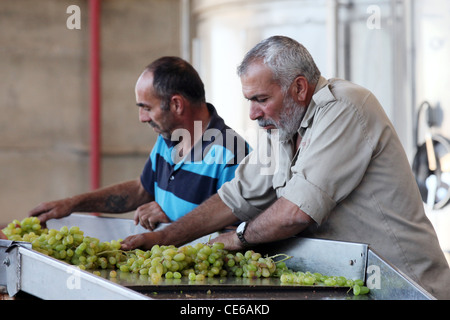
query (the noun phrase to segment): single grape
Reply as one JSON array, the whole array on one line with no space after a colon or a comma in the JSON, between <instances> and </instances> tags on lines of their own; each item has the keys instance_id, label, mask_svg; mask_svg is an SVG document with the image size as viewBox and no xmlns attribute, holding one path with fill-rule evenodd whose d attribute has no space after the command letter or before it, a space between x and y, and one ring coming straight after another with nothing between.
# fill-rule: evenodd
<instances>
[{"instance_id":1,"label":"single grape","mask_svg":"<svg viewBox=\"0 0 450 320\"><path fill-rule=\"evenodd\" d=\"M357 296L359 295L361 291L361 287L357 284L354 284L353 289L353 293L356 297Z\"/></svg>"},{"instance_id":2,"label":"single grape","mask_svg":"<svg viewBox=\"0 0 450 320\"><path fill-rule=\"evenodd\" d=\"M360 289L360 294L365 295L363 294L368 294L370 291L370 289L366 286L361 286Z\"/></svg>"},{"instance_id":3,"label":"single grape","mask_svg":"<svg viewBox=\"0 0 450 320\"><path fill-rule=\"evenodd\" d=\"M178 253L174 255L173 260L178 261L176 262L182 261L184 260L186 256L185 255L184 253Z\"/></svg>"}]
</instances>

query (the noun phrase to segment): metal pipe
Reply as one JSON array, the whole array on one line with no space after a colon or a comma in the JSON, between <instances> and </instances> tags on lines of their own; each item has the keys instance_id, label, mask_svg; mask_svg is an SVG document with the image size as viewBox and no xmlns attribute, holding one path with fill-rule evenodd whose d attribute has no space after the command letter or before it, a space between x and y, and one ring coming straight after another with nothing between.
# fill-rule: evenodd
<instances>
[{"instance_id":1,"label":"metal pipe","mask_svg":"<svg viewBox=\"0 0 450 320\"><path fill-rule=\"evenodd\" d=\"M89 0L90 24L90 92L91 96L90 129L90 181L91 189L97 189L100 185L100 154L101 132L101 110L100 73L100 0Z\"/></svg>"},{"instance_id":2,"label":"metal pipe","mask_svg":"<svg viewBox=\"0 0 450 320\"><path fill-rule=\"evenodd\" d=\"M334 77L338 77L339 72L338 67L338 35L338 24L339 20L338 15L338 4L337 0L329 0L326 2L327 14L327 20L326 24L327 28L327 59L329 74L330 78Z\"/></svg>"},{"instance_id":3,"label":"metal pipe","mask_svg":"<svg viewBox=\"0 0 450 320\"><path fill-rule=\"evenodd\" d=\"M180 29L181 37L181 46L182 58L187 61L191 61L191 44L190 46L191 38L191 26L190 9L191 3L190 5L190 0L181 0L180 4L181 8L181 31Z\"/></svg>"}]
</instances>

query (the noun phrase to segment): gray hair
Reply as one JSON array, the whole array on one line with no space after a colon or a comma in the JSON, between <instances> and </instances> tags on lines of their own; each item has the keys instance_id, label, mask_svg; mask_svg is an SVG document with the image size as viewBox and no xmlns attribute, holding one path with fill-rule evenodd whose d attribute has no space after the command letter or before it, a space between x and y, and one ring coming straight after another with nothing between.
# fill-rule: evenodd
<instances>
[{"instance_id":1,"label":"gray hair","mask_svg":"<svg viewBox=\"0 0 450 320\"><path fill-rule=\"evenodd\" d=\"M260 60L272 70L274 80L278 83L285 92L288 89L294 79L300 75L305 77L310 84L317 84L320 77L320 72L315 63L312 57L308 51L303 45L292 39L284 36L273 36L262 41L258 44L246 54L243 60L237 69L237 73L241 78L246 73L248 68L251 64Z\"/></svg>"}]
</instances>

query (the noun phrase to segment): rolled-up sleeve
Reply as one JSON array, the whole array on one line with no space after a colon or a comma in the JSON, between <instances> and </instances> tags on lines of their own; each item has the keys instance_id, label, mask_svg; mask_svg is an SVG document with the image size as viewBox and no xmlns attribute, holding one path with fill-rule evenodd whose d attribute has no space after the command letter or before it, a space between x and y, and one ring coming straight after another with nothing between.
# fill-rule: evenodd
<instances>
[{"instance_id":1,"label":"rolled-up sleeve","mask_svg":"<svg viewBox=\"0 0 450 320\"><path fill-rule=\"evenodd\" d=\"M282 192L282 196L293 203L295 203L299 208L310 216L314 221L320 225L326 218L328 213L335 207L336 203L325 191L299 175L294 175Z\"/></svg>"},{"instance_id":2,"label":"rolled-up sleeve","mask_svg":"<svg viewBox=\"0 0 450 320\"><path fill-rule=\"evenodd\" d=\"M268 165L262 164L258 156L258 151L254 150L242 161L236 170L234 179L226 183L218 190L218 194L224 203L230 208L237 218L243 221L247 221L252 219L258 215L272 204L276 200L277 196L272 184L273 175L264 173Z\"/></svg>"}]
</instances>

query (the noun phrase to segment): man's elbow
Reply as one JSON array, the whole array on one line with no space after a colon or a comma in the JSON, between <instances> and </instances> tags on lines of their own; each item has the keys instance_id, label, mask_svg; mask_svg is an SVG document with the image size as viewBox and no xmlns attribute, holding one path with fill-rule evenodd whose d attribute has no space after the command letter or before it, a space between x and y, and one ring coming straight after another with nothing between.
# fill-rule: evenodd
<instances>
[{"instance_id":1,"label":"man's elbow","mask_svg":"<svg viewBox=\"0 0 450 320\"><path fill-rule=\"evenodd\" d=\"M306 213L297 206L295 206L295 207L288 211L288 213L284 219L283 218L284 223L284 227L288 229L293 229L294 233L298 233L302 231L312 224L315 223L313 219Z\"/></svg>"}]
</instances>

